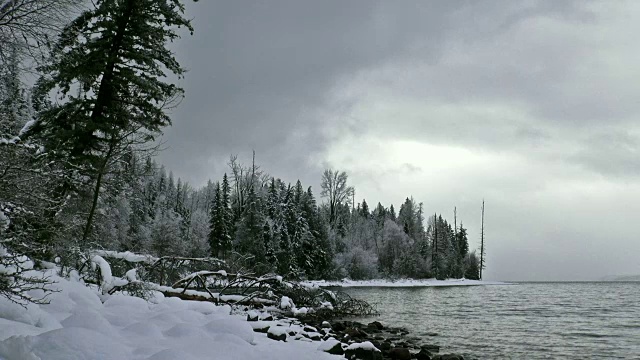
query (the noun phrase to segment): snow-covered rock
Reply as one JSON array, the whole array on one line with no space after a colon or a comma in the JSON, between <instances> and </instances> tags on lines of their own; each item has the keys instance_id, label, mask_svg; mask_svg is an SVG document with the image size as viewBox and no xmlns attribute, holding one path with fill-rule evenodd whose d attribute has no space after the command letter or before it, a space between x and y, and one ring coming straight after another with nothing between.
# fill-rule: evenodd
<instances>
[{"instance_id":1,"label":"snow-covered rock","mask_svg":"<svg viewBox=\"0 0 640 360\"><path fill-rule=\"evenodd\" d=\"M343 344L339 341L334 338L330 338L325 341L321 342L322 343L318 346L318 350L332 354L336 355L340 355L344 354L344 351Z\"/></svg>"},{"instance_id":2,"label":"snow-covered rock","mask_svg":"<svg viewBox=\"0 0 640 360\"><path fill-rule=\"evenodd\" d=\"M382 356L381 351L374 346L371 342L367 341L360 343L354 343L348 346L345 350L345 354L348 359L355 358L365 360L382 360Z\"/></svg>"},{"instance_id":3,"label":"snow-covered rock","mask_svg":"<svg viewBox=\"0 0 640 360\"><path fill-rule=\"evenodd\" d=\"M286 341L288 333L288 328L283 326L272 326L268 329L267 334L270 339L282 341Z\"/></svg>"}]
</instances>

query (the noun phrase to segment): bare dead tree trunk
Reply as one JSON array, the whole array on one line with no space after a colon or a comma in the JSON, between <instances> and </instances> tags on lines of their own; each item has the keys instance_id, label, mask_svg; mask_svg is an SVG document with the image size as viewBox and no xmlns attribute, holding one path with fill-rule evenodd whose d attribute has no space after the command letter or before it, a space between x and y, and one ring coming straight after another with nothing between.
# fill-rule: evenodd
<instances>
[{"instance_id":1,"label":"bare dead tree trunk","mask_svg":"<svg viewBox=\"0 0 640 360\"><path fill-rule=\"evenodd\" d=\"M454 234L456 237L457 240L457 207L454 207Z\"/></svg>"},{"instance_id":2,"label":"bare dead tree trunk","mask_svg":"<svg viewBox=\"0 0 640 360\"><path fill-rule=\"evenodd\" d=\"M437 214L434 213L434 234L432 250L432 265L434 269L434 275L437 279L439 270L438 257L438 249L437 228L438 228L437 223Z\"/></svg>"},{"instance_id":3,"label":"bare dead tree trunk","mask_svg":"<svg viewBox=\"0 0 640 360\"><path fill-rule=\"evenodd\" d=\"M251 183L250 187L254 188L255 176L255 172L256 168L255 163L255 150L253 150L252 153L252 168Z\"/></svg>"},{"instance_id":4,"label":"bare dead tree trunk","mask_svg":"<svg viewBox=\"0 0 640 360\"><path fill-rule=\"evenodd\" d=\"M481 249L480 254L481 258L480 261L479 278L482 279L482 271L484 267L484 208L485 210L484 198L482 203L481 222Z\"/></svg>"}]
</instances>

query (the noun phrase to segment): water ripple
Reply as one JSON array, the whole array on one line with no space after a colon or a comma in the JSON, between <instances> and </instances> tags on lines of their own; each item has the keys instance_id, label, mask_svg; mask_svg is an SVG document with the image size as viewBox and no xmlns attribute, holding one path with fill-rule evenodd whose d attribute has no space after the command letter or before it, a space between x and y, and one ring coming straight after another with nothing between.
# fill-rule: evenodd
<instances>
[{"instance_id":1,"label":"water ripple","mask_svg":"<svg viewBox=\"0 0 640 360\"><path fill-rule=\"evenodd\" d=\"M404 326L425 342L440 345L443 352L458 352L477 359L553 359L557 358L570 359L598 358L617 359L640 359L640 283L522 283L516 286L491 286L436 288L351 288L345 290L353 296L367 299L375 303L382 314L378 319L393 326ZM435 332L438 336L426 336Z\"/></svg>"}]
</instances>

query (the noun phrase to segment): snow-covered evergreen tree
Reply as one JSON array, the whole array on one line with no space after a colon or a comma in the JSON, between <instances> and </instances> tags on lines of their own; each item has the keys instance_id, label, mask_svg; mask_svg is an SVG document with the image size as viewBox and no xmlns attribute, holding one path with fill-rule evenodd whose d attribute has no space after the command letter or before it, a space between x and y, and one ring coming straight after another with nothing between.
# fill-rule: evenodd
<instances>
[{"instance_id":1,"label":"snow-covered evergreen tree","mask_svg":"<svg viewBox=\"0 0 640 360\"><path fill-rule=\"evenodd\" d=\"M221 190L221 207L223 223L223 227L221 233L220 248L223 254L222 257L226 259L226 255L232 248L232 240L234 232L235 227L233 223L233 219L230 208L230 187L228 179L226 172L223 177L222 185Z\"/></svg>"},{"instance_id":2,"label":"snow-covered evergreen tree","mask_svg":"<svg viewBox=\"0 0 640 360\"><path fill-rule=\"evenodd\" d=\"M222 205L222 197L219 182L216 186L210 212L209 229L209 233L208 237L211 255L213 257L219 257L222 250L225 223L224 212Z\"/></svg>"},{"instance_id":3,"label":"snow-covered evergreen tree","mask_svg":"<svg viewBox=\"0 0 640 360\"><path fill-rule=\"evenodd\" d=\"M180 76L185 72L165 43L178 38L177 29L181 27L192 29L189 20L183 17L184 7L178 0L130 0L116 1L98 0L63 30L48 63L40 69L43 73L37 83L34 102L38 111L36 125L31 128L28 134L41 140L52 155L69 164L69 169L81 169L82 174L90 179L90 188L77 192L81 197L86 190L90 199L81 242L86 243L93 230L93 221L104 179L118 154L134 144L151 141L171 120L165 112L166 105L182 95L182 89L165 81L170 73ZM59 197L66 197L73 188L68 184L59 190ZM55 103L50 101L52 92L57 94Z\"/></svg>"},{"instance_id":4,"label":"snow-covered evergreen tree","mask_svg":"<svg viewBox=\"0 0 640 360\"><path fill-rule=\"evenodd\" d=\"M236 236L236 249L243 254L249 254L253 256L253 260L251 263L255 266L260 265L265 267L265 251L263 235L263 229L265 221L260 199L255 191L254 187L250 187L247 196L246 203L246 207L244 211L243 216L237 227Z\"/></svg>"}]
</instances>

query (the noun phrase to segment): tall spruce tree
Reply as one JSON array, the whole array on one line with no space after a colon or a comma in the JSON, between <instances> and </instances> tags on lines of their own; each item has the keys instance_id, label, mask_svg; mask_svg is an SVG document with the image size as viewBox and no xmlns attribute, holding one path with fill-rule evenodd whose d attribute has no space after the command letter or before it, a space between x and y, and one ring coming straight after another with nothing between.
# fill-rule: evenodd
<instances>
[{"instance_id":1,"label":"tall spruce tree","mask_svg":"<svg viewBox=\"0 0 640 360\"><path fill-rule=\"evenodd\" d=\"M298 180L294 189L293 204L291 213L294 224L294 231L292 244L293 248L292 250L296 258L297 266L297 270L308 276L313 271L314 263L313 257L316 240L311 231L310 232L309 217L312 215L308 213L307 194L302 186L300 180Z\"/></svg>"},{"instance_id":2,"label":"tall spruce tree","mask_svg":"<svg viewBox=\"0 0 640 360\"><path fill-rule=\"evenodd\" d=\"M208 238L212 257L218 257L222 249L222 244L224 223L224 219L222 209L222 199L219 182L215 190L213 201L211 205L210 216L210 230Z\"/></svg>"},{"instance_id":3,"label":"tall spruce tree","mask_svg":"<svg viewBox=\"0 0 640 360\"><path fill-rule=\"evenodd\" d=\"M361 211L361 216L367 219L370 217L369 207L365 199L363 199L360 211Z\"/></svg>"},{"instance_id":4,"label":"tall spruce tree","mask_svg":"<svg viewBox=\"0 0 640 360\"><path fill-rule=\"evenodd\" d=\"M91 9L85 11L64 29L53 52L50 63L40 69L43 74L37 83L34 99L39 120L30 132L41 137L47 150L66 161L75 169L80 169L92 182L92 198L82 236L84 244L90 234L103 178L108 171L112 158L123 146L128 147L133 136L139 141L150 141L171 121L165 112L166 106L181 96L183 90L166 80L171 73L182 77L184 70L165 44L178 38L177 28L184 27L193 31L189 20L184 17L184 5L178 0L95 0ZM68 184L58 192L64 197L70 189ZM49 98L54 92L59 100L50 104Z\"/></svg>"},{"instance_id":5,"label":"tall spruce tree","mask_svg":"<svg viewBox=\"0 0 640 360\"><path fill-rule=\"evenodd\" d=\"M304 270L307 278L321 278L326 276L331 270L331 263L332 251L327 232L327 228L320 213L313 194L312 188L308 187L302 197L301 210L302 215L306 220L308 226L309 234L312 238L307 241L302 250L305 254L307 262L307 266Z\"/></svg>"},{"instance_id":6,"label":"tall spruce tree","mask_svg":"<svg viewBox=\"0 0 640 360\"><path fill-rule=\"evenodd\" d=\"M234 231L234 225L232 219L232 214L230 208L230 187L228 179L226 172L223 177L222 185L221 190L221 208L224 227L221 236L221 242L220 244L222 252L222 257L226 258L227 253L231 250L232 246L232 239Z\"/></svg>"},{"instance_id":7,"label":"tall spruce tree","mask_svg":"<svg viewBox=\"0 0 640 360\"><path fill-rule=\"evenodd\" d=\"M397 219L395 210L393 204L391 204L389 210L389 217L392 221L396 221Z\"/></svg>"},{"instance_id":8,"label":"tall spruce tree","mask_svg":"<svg viewBox=\"0 0 640 360\"><path fill-rule=\"evenodd\" d=\"M469 252L469 246L468 241L467 230L463 226L461 222L458 232L455 234L457 243L457 248L458 252L456 261L459 263L460 272L456 277L461 277L465 275L465 259Z\"/></svg>"},{"instance_id":9,"label":"tall spruce tree","mask_svg":"<svg viewBox=\"0 0 640 360\"><path fill-rule=\"evenodd\" d=\"M246 254L250 254L254 256L251 265L255 266L260 264L264 265L265 255L265 249L263 236L264 218L260 199L255 190L254 186L250 186L247 196L246 202L246 206L244 210L242 219L238 225L238 229L236 233L237 249L240 253Z\"/></svg>"}]
</instances>

